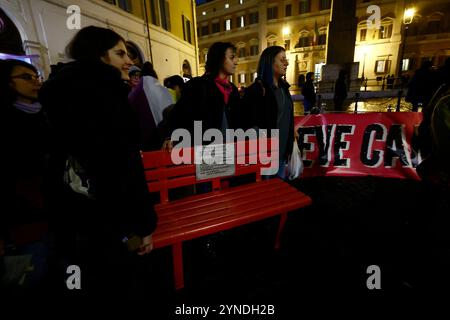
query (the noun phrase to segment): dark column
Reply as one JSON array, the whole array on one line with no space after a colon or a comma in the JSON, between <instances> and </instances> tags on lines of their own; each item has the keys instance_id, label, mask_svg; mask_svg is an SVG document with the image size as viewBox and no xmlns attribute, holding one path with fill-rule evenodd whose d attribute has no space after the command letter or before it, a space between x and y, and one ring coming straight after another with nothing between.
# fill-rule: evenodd
<instances>
[{"instance_id":1,"label":"dark column","mask_svg":"<svg viewBox=\"0 0 450 320\"><path fill-rule=\"evenodd\" d=\"M357 27L356 8L356 0L333 0L332 5L331 20L329 24L328 35L326 64L342 64L353 63L354 59L354 53Z\"/></svg>"}]
</instances>

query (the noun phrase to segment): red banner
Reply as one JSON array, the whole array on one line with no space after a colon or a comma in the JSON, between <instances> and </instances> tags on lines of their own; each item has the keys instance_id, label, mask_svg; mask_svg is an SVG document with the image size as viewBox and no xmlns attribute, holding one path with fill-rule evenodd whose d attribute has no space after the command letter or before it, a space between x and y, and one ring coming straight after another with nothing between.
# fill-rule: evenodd
<instances>
[{"instance_id":1,"label":"red banner","mask_svg":"<svg viewBox=\"0 0 450 320\"><path fill-rule=\"evenodd\" d=\"M303 155L304 171L302 176L306 177L315 176L379 176L391 178L402 178L419 179L415 169L417 162L417 158L411 147L411 140L414 132L414 128L418 126L422 120L422 114L413 112L388 112L384 113L346 114L327 114L311 115L295 118L295 128L299 134L299 147Z\"/></svg>"}]
</instances>

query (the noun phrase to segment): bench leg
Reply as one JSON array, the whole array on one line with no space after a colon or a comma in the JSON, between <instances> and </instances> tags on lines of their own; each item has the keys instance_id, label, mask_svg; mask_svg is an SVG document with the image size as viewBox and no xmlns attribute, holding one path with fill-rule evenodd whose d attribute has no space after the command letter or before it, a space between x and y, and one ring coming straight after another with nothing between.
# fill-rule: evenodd
<instances>
[{"instance_id":1,"label":"bench leg","mask_svg":"<svg viewBox=\"0 0 450 320\"><path fill-rule=\"evenodd\" d=\"M180 242L173 245L172 245L173 267L174 277L174 281L175 289L178 290L184 288L184 282L183 263L182 242Z\"/></svg>"},{"instance_id":2,"label":"bench leg","mask_svg":"<svg viewBox=\"0 0 450 320\"><path fill-rule=\"evenodd\" d=\"M279 249L281 244L281 237L287 218L287 213L283 213L280 215L280 219L278 231L276 237L275 245L275 249Z\"/></svg>"}]
</instances>

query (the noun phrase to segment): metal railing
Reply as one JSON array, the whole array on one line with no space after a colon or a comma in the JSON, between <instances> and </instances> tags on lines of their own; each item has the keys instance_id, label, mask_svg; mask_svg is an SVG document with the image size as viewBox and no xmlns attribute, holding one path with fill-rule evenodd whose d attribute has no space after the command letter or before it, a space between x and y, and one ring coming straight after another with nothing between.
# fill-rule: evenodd
<instances>
[{"instance_id":1,"label":"metal railing","mask_svg":"<svg viewBox=\"0 0 450 320\"><path fill-rule=\"evenodd\" d=\"M375 78L361 78L349 81L348 85L350 89L358 89L356 91L380 91L402 89L406 89L410 78L405 76L406 77L395 77L382 76ZM334 92L336 81L316 81L314 83L317 93L321 93Z\"/></svg>"},{"instance_id":2,"label":"metal railing","mask_svg":"<svg viewBox=\"0 0 450 320\"><path fill-rule=\"evenodd\" d=\"M407 91L406 89L409 77L391 77L385 76L372 79L366 78L353 80L349 85L350 88L347 99L345 99L347 107L342 111L338 111L334 110L334 106L333 97L336 81L319 81L314 83L317 96L315 108L313 108L315 113L347 113L351 112L355 113L391 111L399 112L404 111L408 112L413 110L412 105L404 100ZM326 107L327 105L332 105L333 108ZM300 90L293 91L300 94Z\"/></svg>"},{"instance_id":3,"label":"metal railing","mask_svg":"<svg viewBox=\"0 0 450 320\"><path fill-rule=\"evenodd\" d=\"M348 96L345 100L344 107L340 110L335 109L333 98L324 99L322 95L318 93L315 106L312 108L311 113L315 114L322 113L356 113L379 112L409 112L413 111L412 105L404 100L403 90L398 90L393 96L387 97L380 97L372 98L374 97L367 98L363 96L364 93L357 92ZM297 106L296 114L302 114L299 104ZM301 102L301 100L297 100L297 104Z\"/></svg>"}]
</instances>

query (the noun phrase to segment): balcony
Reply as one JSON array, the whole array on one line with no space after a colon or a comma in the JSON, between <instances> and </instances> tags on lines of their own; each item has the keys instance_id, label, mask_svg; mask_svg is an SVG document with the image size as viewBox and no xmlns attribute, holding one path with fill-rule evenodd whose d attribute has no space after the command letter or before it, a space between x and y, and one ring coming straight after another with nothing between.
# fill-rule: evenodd
<instances>
[{"instance_id":1,"label":"balcony","mask_svg":"<svg viewBox=\"0 0 450 320\"><path fill-rule=\"evenodd\" d=\"M309 52L316 51L321 51L326 49L326 45L314 45L316 46L311 46L301 47L295 48L290 51L293 53Z\"/></svg>"}]
</instances>

